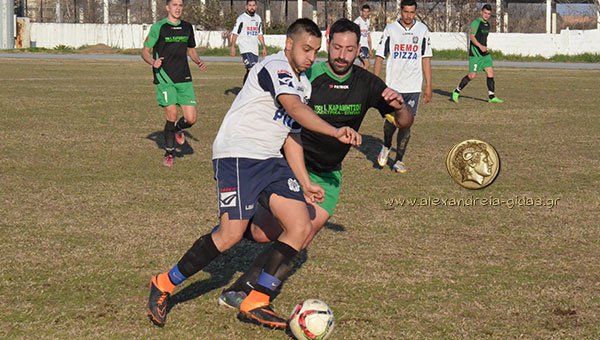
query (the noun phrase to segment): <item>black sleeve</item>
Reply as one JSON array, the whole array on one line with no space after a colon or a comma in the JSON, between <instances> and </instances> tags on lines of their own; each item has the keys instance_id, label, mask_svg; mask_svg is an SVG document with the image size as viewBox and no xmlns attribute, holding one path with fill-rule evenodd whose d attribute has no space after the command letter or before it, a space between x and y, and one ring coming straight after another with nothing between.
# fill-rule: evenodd
<instances>
[{"instance_id":1,"label":"black sleeve","mask_svg":"<svg viewBox=\"0 0 600 340\"><path fill-rule=\"evenodd\" d=\"M243 21L241 22L240 23L237 29L237 35L240 35L241 32L243 27Z\"/></svg>"},{"instance_id":2,"label":"black sleeve","mask_svg":"<svg viewBox=\"0 0 600 340\"><path fill-rule=\"evenodd\" d=\"M189 25L190 33L187 46L189 48L195 48L196 46L194 30L194 28L190 23Z\"/></svg>"},{"instance_id":3,"label":"black sleeve","mask_svg":"<svg viewBox=\"0 0 600 340\"><path fill-rule=\"evenodd\" d=\"M380 78L374 75L369 72L367 72L370 76L371 79L369 88L371 89L369 96L369 107L373 107L377 109L382 117L389 113L393 112L395 109L388 105L386 101L383 98L381 94L387 87L384 81Z\"/></svg>"}]
</instances>

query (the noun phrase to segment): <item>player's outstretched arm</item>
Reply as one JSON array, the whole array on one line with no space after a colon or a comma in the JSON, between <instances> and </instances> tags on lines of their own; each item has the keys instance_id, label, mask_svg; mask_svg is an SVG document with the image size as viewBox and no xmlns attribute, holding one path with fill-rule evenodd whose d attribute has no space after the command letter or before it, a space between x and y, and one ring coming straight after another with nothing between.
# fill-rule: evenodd
<instances>
[{"instance_id":1,"label":"player's outstretched arm","mask_svg":"<svg viewBox=\"0 0 600 340\"><path fill-rule=\"evenodd\" d=\"M336 138L342 142L347 144L351 144L357 146L361 144L362 140L360 135L356 131L349 127L336 128L326 122L316 115L310 107L302 103L297 95L285 94L281 94L276 98L290 116L296 120L303 128Z\"/></svg>"},{"instance_id":2,"label":"player's outstretched arm","mask_svg":"<svg viewBox=\"0 0 600 340\"><path fill-rule=\"evenodd\" d=\"M423 74L425 79L426 85L425 89L423 93L423 96L425 103L429 103L431 101L432 97L432 76L431 61L431 57L426 57L422 58L422 66Z\"/></svg>"},{"instance_id":3,"label":"player's outstretched arm","mask_svg":"<svg viewBox=\"0 0 600 340\"><path fill-rule=\"evenodd\" d=\"M312 202L316 202L323 203L325 191L321 186L310 181L308 173L305 165L304 158L303 148L300 135L299 133L290 133L286 139L283 147L288 164L296 177L299 181L306 196Z\"/></svg>"}]
</instances>

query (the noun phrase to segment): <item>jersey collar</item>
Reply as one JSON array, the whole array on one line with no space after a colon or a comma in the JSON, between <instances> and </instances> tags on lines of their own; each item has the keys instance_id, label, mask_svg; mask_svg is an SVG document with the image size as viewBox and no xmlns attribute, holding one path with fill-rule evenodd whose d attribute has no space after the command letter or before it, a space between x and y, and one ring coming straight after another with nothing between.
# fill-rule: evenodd
<instances>
[{"instance_id":1,"label":"jersey collar","mask_svg":"<svg viewBox=\"0 0 600 340\"><path fill-rule=\"evenodd\" d=\"M323 63L323 67L325 71L326 74L331 78L341 83L344 82L348 79L349 79L352 74L354 66L352 65L347 75L342 78L339 77L339 76L332 72L327 61Z\"/></svg>"},{"instance_id":2,"label":"jersey collar","mask_svg":"<svg viewBox=\"0 0 600 340\"><path fill-rule=\"evenodd\" d=\"M404 29L407 31L409 31L415 26L416 22L416 20L413 20L413 22L411 26L407 28L402 24L401 19L400 19L396 21L398 22L398 24Z\"/></svg>"}]
</instances>

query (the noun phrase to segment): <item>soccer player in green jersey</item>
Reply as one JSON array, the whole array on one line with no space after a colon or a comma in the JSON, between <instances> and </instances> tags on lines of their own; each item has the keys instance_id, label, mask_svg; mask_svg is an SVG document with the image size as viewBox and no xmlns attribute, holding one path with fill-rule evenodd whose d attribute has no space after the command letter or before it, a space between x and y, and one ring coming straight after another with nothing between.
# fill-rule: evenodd
<instances>
[{"instance_id":1,"label":"soccer player in green jersey","mask_svg":"<svg viewBox=\"0 0 600 340\"><path fill-rule=\"evenodd\" d=\"M489 53L487 45L487 39L490 29L490 25L488 21L491 15L491 5L485 4L481 10L481 17L474 21L470 26L469 41L469 73L462 79L457 87L452 94L452 100L457 103L461 92L468 83L475 78L478 71L485 71L487 78L487 83L489 98L488 103L500 103L504 102L495 96L495 84L492 58Z\"/></svg>"},{"instance_id":2,"label":"soccer player in green jersey","mask_svg":"<svg viewBox=\"0 0 600 340\"><path fill-rule=\"evenodd\" d=\"M400 128L408 128L412 124L413 116L410 107L404 104L400 93L386 86L383 80L354 63L359 53L360 26L347 19L340 19L331 26L328 48L328 61L314 65L306 72L313 89L309 103L319 117L334 126L349 126L358 131L368 109L376 108L383 118L386 114L394 114L394 124ZM324 202L306 201L311 215L312 231L301 249L305 249L315 236L323 227L333 214L339 198L342 179L342 162L351 147L332 138L316 132L303 129L301 133L305 163L311 181L321 186L325 192ZM265 253L258 255L251 268L230 287L222 292L218 301L220 305L239 309L246 297L257 283L266 257ZM268 200L262 200L254 217L245 233L245 237L260 243L276 240L282 229L269 210ZM281 275L282 281L288 276L293 264L283 269L288 272Z\"/></svg>"},{"instance_id":3,"label":"soccer player in green jersey","mask_svg":"<svg viewBox=\"0 0 600 340\"><path fill-rule=\"evenodd\" d=\"M194 63L199 66L201 70L205 70L205 64L199 57L195 49L196 45L193 28L191 24L180 19L183 9L183 0L166 0L166 6L167 18L153 24L145 41L142 53L142 59L153 67L154 81L158 105L165 109L166 121L164 129L165 147L165 153L163 165L169 167L173 167L173 155L176 141L181 146L185 142L183 130L192 126L196 121L197 114L196 109L196 101L187 57L189 56ZM184 116L177 120L178 112L178 105L182 110Z\"/></svg>"}]
</instances>

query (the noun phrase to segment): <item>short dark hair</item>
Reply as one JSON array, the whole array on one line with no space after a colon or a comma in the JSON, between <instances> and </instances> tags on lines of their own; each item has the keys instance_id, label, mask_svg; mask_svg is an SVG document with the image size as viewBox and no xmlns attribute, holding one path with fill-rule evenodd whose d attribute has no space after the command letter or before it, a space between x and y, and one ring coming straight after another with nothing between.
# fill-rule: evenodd
<instances>
[{"instance_id":1,"label":"short dark hair","mask_svg":"<svg viewBox=\"0 0 600 340\"><path fill-rule=\"evenodd\" d=\"M402 9L406 6L415 6L415 10L417 8L417 4L416 0L402 0L401 3L400 8Z\"/></svg>"},{"instance_id":2,"label":"short dark hair","mask_svg":"<svg viewBox=\"0 0 600 340\"><path fill-rule=\"evenodd\" d=\"M167 5L173 0L166 0L166 5ZM184 2L184 0L181 1Z\"/></svg>"},{"instance_id":3,"label":"short dark hair","mask_svg":"<svg viewBox=\"0 0 600 340\"><path fill-rule=\"evenodd\" d=\"M363 5L361 8L361 10L365 10L366 9L371 10L370 6L367 4Z\"/></svg>"},{"instance_id":4,"label":"short dark hair","mask_svg":"<svg viewBox=\"0 0 600 340\"><path fill-rule=\"evenodd\" d=\"M246 5L250 2L255 2L256 4L256 0L246 0Z\"/></svg>"},{"instance_id":5,"label":"short dark hair","mask_svg":"<svg viewBox=\"0 0 600 340\"><path fill-rule=\"evenodd\" d=\"M291 37L299 33L308 33L316 37L321 38L322 34L318 27L312 20L305 18L300 18L293 22L288 28L286 34L287 37Z\"/></svg>"},{"instance_id":6,"label":"short dark hair","mask_svg":"<svg viewBox=\"0 0 600 340\"><path fill-rule=\"evenodd\" d=\"M335 33L351 32L355 34L357 38L357 45L360 40L360 27L355 23L345 18L339 19L330 26L329 35L329 41L331 42Z\"/></svg>"},{"instance_id":7,"label":"short dark hair","mask_svg":"<svg viewBox=\"0 0 600 340\"><path fill-rule=\"evenodd\" d=\"M492 8L490 4L485 4L483 5L481 10L484 11L482 10L487 10L492 11Z\"/></svg>"}]
</instances>

